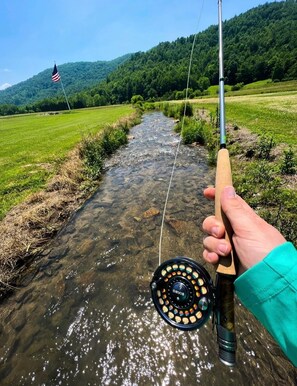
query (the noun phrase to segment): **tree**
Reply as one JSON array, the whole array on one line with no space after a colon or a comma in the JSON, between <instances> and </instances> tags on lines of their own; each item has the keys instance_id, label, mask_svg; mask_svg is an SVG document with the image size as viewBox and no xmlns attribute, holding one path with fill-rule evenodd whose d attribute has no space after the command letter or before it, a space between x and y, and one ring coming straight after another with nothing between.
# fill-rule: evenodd
<instances>
[{"instance_id":1,"label":"tree","mask_svg":"<svg viewBox=\"0 0 297 386\"><path fill-rule=\"evenodd\" d=\"M275 65L272 72L272 80L282 80L284 77L285 73L284 69L284 65L283 61L279 60L275 63Z\"/></svg>"},{"instance_id":2,"label":"tree","mask_svg":"<svg viewBox=\"0 0 297 386\"><path fill-rule=\"evenodd\" d=\"M131 103L134 105L138 103L142 103L144 100L144 98L140 95L134 95L131 99Z\"/></svg>"},{"instance_id":3,"label":"tree","mask_svg":"<svg viewBox=\"0 0 297 386\"><path fill-rule=\"evenodd\" d=\"M204 76L202 77L200 77L198 81L198 88L200 91L204 91L208 89L210 85L210 81L208 77Z\"/></svg>"}]
</instances>

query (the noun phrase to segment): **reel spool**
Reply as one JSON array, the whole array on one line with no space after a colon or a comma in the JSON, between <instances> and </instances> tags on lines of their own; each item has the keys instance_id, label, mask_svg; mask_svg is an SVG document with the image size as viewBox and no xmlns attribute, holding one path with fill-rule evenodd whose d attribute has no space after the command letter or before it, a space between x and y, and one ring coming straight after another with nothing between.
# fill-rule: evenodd
<instances>
[{"instance_id":1,"label":"reel spool","mask_svg":"<svg viewBox=\"0 0 297 386\"><path fill-rule=\"evenodd\" d=\"M158 312L163 319L172 326L182 330L193 330L201 327L206 323L210 316L214 302L214 290L211 278L208 272L201 265L190 259L185 257L178 257L167 261L160 265L155 272L151 284L151 291L154 304Z\"/></svg>"}]
</instances>

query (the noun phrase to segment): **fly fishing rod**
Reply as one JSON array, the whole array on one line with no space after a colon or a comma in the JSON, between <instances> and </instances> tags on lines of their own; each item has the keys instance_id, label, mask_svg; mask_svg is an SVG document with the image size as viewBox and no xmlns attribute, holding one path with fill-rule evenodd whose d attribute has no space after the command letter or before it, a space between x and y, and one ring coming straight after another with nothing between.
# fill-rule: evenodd
<instances>
[{"instance_id":1,"label":"fly fishing rod","mask_svg":"<svg viewBox=\"0 0 297 386\"><path fill-rule=\"evenodd\" d=\"M216 270L217 274L216 283L216 319L217 337L219 348L219 356L222 362L231 366L235 364L236 339L234 323L234 282L236 275L234 247L228 256L220 258L219 263ZM228 150L226 148L225 105L224 94L224 74L223 51L222 0L218 0L219 28L219 89L220 149L218 152L216 172L215 193L215 217L223 222L226 230L225 237L228 241L232 243L232 229L227 218L222 210L220 200L223 187L232 185L232 179L231 168Z\"/></svg>"},{"instance_id":2,"label":"fly fishing rod","mask_svg":"<svg viewBox=\"0 0 297 386\"><path fill-rule=\"evenodd\" d=\"M192 330L202 327L207 321L213 312L216 326L219 357L224 364L231 366L235 365L236 338L234 324L234 280L236 275L235 262L235 255L233 251L229 256L221 257L216 270L216 281L215 286L209 274L202 265L187 257L177 257L160 264L154 274L150 285L153 302L159 314L168 324L181 330ZM228 150L226 148L225 109L224 90L223 49L222 12L222 0L218 0L219 30L219 86L220 124L220 148L218 152L216 173L215 216L224 223L226 230L226 239L232 242L232 230L230 224L222 211L220 200L221 194L224 187L232 184L231 169Z\"/></svg>"}]
</instances>

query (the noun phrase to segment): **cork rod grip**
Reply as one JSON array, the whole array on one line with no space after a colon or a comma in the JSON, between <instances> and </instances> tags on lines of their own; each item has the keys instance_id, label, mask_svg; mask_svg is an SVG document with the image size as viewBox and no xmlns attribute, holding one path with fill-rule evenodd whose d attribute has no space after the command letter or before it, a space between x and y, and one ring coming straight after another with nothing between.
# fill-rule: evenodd
<instances>
[{"instance_id":1,"label":"cork rod grip","mask_svg":"<svg viewBox=\"0 0 297 386\"><path fill-rule=\"evenodd\" d=\"M231 186L232 184L231 163L230 165L229 153L227 149L224 148L219 150L217 159L216 180L215 185L216 189L215 200L215 217L223 222L226 229L225 239L229 241L232 240L232 236L233 232L230 224L227 218L223 212L221 206L220 199L222 191L225 186ZM235 260L235 253L233 249L228 256L221 256L216 271L218 273L229 275L236 275Z\"/></svg>"}]
</instances>

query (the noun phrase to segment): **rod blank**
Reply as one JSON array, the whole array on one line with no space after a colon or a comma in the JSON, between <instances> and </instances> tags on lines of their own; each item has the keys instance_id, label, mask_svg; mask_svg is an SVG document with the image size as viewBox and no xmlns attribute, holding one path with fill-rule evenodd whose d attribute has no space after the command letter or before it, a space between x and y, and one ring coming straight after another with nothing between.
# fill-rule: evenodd
<instances>
[{"instance_id":1,"label":"rod blank","mask_svg":"<svg viewBox=\"0 0 297 386\"><path fill-rule=\"evenodd\" d=\"M219 28L219 98L220 104L219 102L220 110L219 116L220 118L220 147L222 148L226 147L226 139L225 116L225 110L224 87L224 71L223 48L223 39L222 16L222 0L218 0L219 12L219 24L218 22Z\"/></svg>"}]
</instances>

